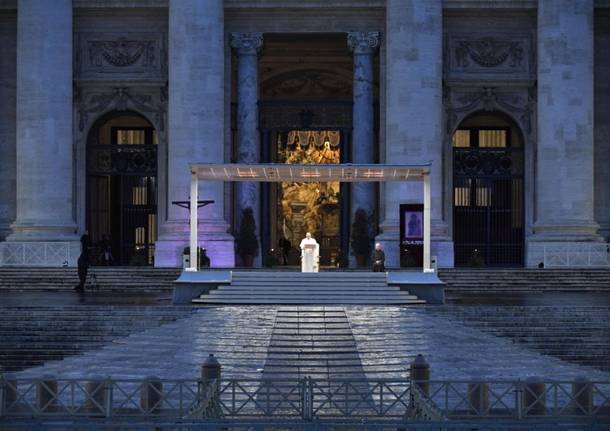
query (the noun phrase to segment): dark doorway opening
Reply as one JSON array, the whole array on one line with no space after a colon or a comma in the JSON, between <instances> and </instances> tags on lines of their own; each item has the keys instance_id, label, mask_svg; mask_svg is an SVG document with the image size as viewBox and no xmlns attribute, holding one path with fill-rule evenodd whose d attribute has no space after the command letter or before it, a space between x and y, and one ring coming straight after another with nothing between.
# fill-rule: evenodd
<instances>
[{"instance_id":1,"label":"dark doorway opening","mask_svg":"<svg viewBox=\"0 0 610 431\"><path fill-rule=\"evenodd\" d=\"M106 115L96 122L89 134L87 144L87 227L93 248L92 259L97 264L136 265L154 265L154 245L157 238L157 141L156 132L152 124L142 116L134 112L114 112ZM105 244L109 244L112 256L112 263L103 258Z\"/></svg>"},{"instance_id":2,"label":"dark doorway opening","mask_svg":"<svg viewBox=\"0 0 610 431\"><path fill-rule=\"evenodd\" d=\"M522 266L524 250L524 163L523 140L519 129L511 120L498 113L486 113L474 115L464 120L453 136L453 231L456 266Z\"/></svg>"}]
</instances>

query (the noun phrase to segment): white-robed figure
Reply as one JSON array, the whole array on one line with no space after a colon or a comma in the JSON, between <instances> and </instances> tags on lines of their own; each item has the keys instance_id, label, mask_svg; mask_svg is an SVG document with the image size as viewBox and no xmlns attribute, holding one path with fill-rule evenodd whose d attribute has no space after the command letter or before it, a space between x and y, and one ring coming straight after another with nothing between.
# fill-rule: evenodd
<instances>
[{"instance_id":1,"label":"white-robed figure","mask_svg":"<svg viewBox=\"0 0 610 431\"><path fill-rule=\"evenodd\" d=\"M319 245L316 240L312 238L311 233L307 232L306 237L302 240L300 244L301 252L302 268L302 272L319 272Z\"/></svg>"}]
</instances>

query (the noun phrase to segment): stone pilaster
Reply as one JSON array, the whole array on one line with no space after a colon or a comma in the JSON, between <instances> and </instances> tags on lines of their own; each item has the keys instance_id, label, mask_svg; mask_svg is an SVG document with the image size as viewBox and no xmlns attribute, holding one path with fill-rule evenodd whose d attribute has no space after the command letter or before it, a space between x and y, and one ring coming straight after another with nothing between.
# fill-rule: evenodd
<instances>
[{"instance_id":1,"label":"stone pilaster","mask_svg":"<svg viewBox=\"0 0 610 431\"><path fill-rule=\"evenodd\" d=\"M0 155L0 170L1 174L0 179L0 241L4 240L7 235L11 233L10 226L15 219L16 203L15 185L16 179L16 46L16 14L6 15L0 18L0 45L2 49L0 53L0 119Z\"/></svg>"},{"instance_id":2,"label":"stone pilaster","mask_svg":"<svg viewBox=\"0 0 610 431\"><path fill-rule=\"evenodd\" d=\"M528 244L527 265L535 265L545 259L543 249L548 252L558 247L565 251L569 248L585 250L587 242L601 240L597 233L598 226L594 219L594 205L593 80L593 22L594 0L538 0L538 136L536 184L536 211L533 235Z\"/></svg>"},{"instance_id":3,"label":"stone pilaster","mask_svg":"<svg viewBox=\"0 0 610 431\"><path fill-rule=\"evenodd\" d=\"M156 245L155 266L180 266L182 249L188 245L189 231L189 214L185 209L170 205L173 200L189 200L190 174L189 165L194 162L224 163L224 13L222 0L178 0L169 2L169 48L168 153L167 194L168 208L161 225L159 240ZM199 210L199 245L208 249L212 267L234 267L234 248L232 236L227 233L228 225L224 217L224 187L222 182L202 182L199 186L199 198L204 200L211 199L216 202Z\"/></svg>"},{"instance_id":4,"label":"stone pilaster","mask_svg":"<svg viewBox=\"0 0 610 431\"><path fill-rule=\"evenodd\" d=\"M263 33L232 33L230 41L238 56L237 113L237 163L255 164L259 162L260 150L260 140L258 128L258 53L263 45ZM239 224L243 208L251 207L253 210L257 228L260 233L260 183L254 182L242 182L236 184L236 216ZM260 264L261 250L257 259Z\"/></svg>"},{"instance_id":5,"label":"stone pilaster","mask_svg":"<svg viewBox=\"0 0 610 431\"><path fill-rule=\"evenodd\" d=\"M353 54L353 112L352 121L353 125L352 140L352 163L373 163L375 159L374 130L373 82L374 78L373 67L373 59L380 42L380 32L349 32L348 37L348 45ZM372 220L376 211L375 183L352 183L351 203L352 215L359 209L364 209ZM353 257L350 252L350 261Z\"/></svg>"},{"instance_id":6,"label":"stone pilaster","mask_svg":"<svg viewBox=\"0 0 610 431\"><path fill-rule=\"evenodd\" d=\"M453 266L452 243L447 235L447 223L443 220L442 203L443 170L442 156L442 0L388 0L386 8L386 118L385 163L414 164L432 162L431 183L432 255L437 255L440 266ZM386 183L384 196L385 218L380 225L382 232L376 239L383 243L386 253L387 266L399 266L399 204L404 203L423 203L423 185L419 183Z\"/></svg>"},{"instance_id":7,"label":"stone pilaster","mask_svg":"<svg viewBox=\"0 0 610 431\"><path fill-rule=\"evenodd\" d=\"M16 218L7 240L13 243L7 247L26 247L27 265L74 264L78 255L76 227L73 214L72 96L72 0L59 0L51 2L44 0L18 0L17 34L16 175ZM57 258L49 259L49 253Z\"/></svg>"}]
</instances>

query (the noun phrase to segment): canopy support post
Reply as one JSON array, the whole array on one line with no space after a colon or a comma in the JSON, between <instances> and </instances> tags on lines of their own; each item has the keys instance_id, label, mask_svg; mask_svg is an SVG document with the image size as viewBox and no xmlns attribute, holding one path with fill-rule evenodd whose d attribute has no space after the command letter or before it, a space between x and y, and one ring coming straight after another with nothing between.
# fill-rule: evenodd
<instances>
[{"instance_id":1,"label":"canopy support post","mask_svg":"<svg viewBox=\"0 0 610 431\"><path fill-rule=\"evenodd\" d=\"M198 256L198 178L197 174L194 170L191 174L190 201L190 263L186 271L193 272L197 272Z\"/></svg>"},{"instance_id":2,"label":"canopy support post","mask_svg":"<svg viewBox=\"0 0 610 431\"><path fill-rule=\"evenodd\" d=\"M432 180L429 172L423 174L423 185L424 189L423 191L424 199L423 228L424 232L423 245L423 272L435 272L431 265L430 247L431 243L431 186L430 181Z\"/></svg>"}]
</instances>

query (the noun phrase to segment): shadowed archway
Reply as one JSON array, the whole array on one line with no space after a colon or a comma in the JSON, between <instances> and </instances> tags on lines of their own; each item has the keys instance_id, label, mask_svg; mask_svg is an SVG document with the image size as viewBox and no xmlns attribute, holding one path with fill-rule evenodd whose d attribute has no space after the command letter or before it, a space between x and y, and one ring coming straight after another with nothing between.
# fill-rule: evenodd
<instances>
[{"instance_id":1,"label":"shadowed archway","mask_svg":"<svg viewBox=\"0 0 610 431\"><path fill-rule=\"evenodd\" d=\"M89 132L87 140L87 200L86 223L93 249L92 256L94 264L152 265L154 256L154 244L157 238L157 138L155 128L144 116L132 111L114 111L106 114L96 121ZM111 263L103 257L104 252L109 250L112 256Z\"/></svg>"},{"instance_id":2,"label":"shadowed archway","mask_svg":"<svg viewBox=\"0 0 610 431\"><path fill-rule=\"evenodd\" d=\"M453 232L456 266L522 266L524 260L524 140L520 129L510 117L497 111L490 112L476 112L465 118L454 132L452 140L453 166Z\"/></svg>"}]
</instances>

